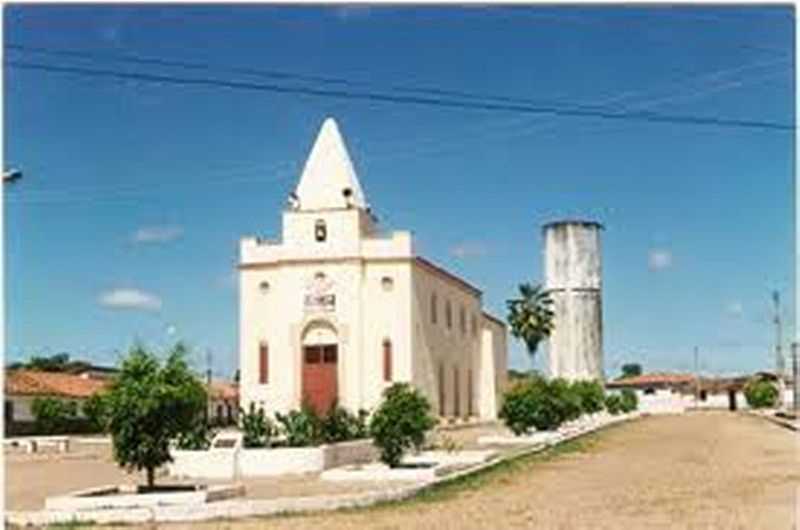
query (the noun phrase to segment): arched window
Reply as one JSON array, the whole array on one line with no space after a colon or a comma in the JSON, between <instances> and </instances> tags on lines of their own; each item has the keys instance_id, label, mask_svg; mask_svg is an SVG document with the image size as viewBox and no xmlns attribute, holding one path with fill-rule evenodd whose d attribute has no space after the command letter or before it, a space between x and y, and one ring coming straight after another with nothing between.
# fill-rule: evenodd
<instances>
[{"instance_id":1,"label":"arched window","mask_svg":"<svg viewBox=\"0 0 800 530\"><path fill-rule=\"evenodd\" d=\"M459 371L458 366L453 366L453 372L454 394L453 396L454 402L453 416L456 417L460 416L460 390Z\"/></svg>"},{"instance_id":2,"label":"arched window","mask_svg":"<svg viewBox=\"0 0 800 530\"><path fill-rule=\"evenodd\" d=\"M438 319L437 316L438 310L438 306L436 293L431 293L431 309L430 307L431 314L431 320L432 324L436 324Z\"/></svg>"},{"instance_id":3,"label":"arched window","mask_svg":"<svg viewBox=\"0 0 800 530\"><path fill-rule=\"evenodd\" d=\"M463 306L463 304L460 308L459 315L459 325L462 335L466 333L466 321L465 310Z\"/></svg>"},{"instance_id":4,"label":"arched window","mask_svg":"<svg viewBox=\"0 0 800 530\"><path fill-rule=\"evenodd\" d=\"M473 372L471 368L467 372L468 381L467 379L467 415L471 417L473 414L473 402L474 398L473 383Z\"/></svg>"},{"instance_id":5,"label":"arched window","mask_svg":"<svg viewBox=\"0 0 800 530\"><path fill-rule=\"evenodd\" d=\"M325 220L319 219L315 223L314 230L315 240L318 242L324 242L327 237L327 232Z\"/></svg>"},{"instance_id":6,"label":"arched window","mask_svg":"<svg viewBox=\"0 0 800 530\"><path fill-rule=\"evenodd\" d=\"M259 345L259 384L267 384L269 377L269 361L268 357L269 355L268 346L266 342L261 342Z\"/></svg>"},{"instance_id":7,"label":"arched window","mask_svg":"<svg viewBox=\"0 0 800 530\"><path fill-rule=\"evenodd\" d=\"M471 327L472 335L476 337L477 337L477 320L475 315L474 312L471 316Z\"/></svg>"},{"instance_id":8,"label":"arched window","mask_svg":"<svg viewBox=\"0 0 800 530\"><path fill-rule=\"evenodd\" d=\"M383 378L386 383L392 381L392 368L393 358L392 343L388 338L383 341L382 345L383 349Z\"/></svg>"},{"instance_id":9,"label":"arched window","mask_svg":"<svg viewBox=\"0 0 800 530\"><path fill-rule=\"evenodd\" d=\"M445 313L446 325L447 329L451 329L452 327L452 308L451 303L448 299L446 302L445 309Z\"/></svg>"}]
</instances>

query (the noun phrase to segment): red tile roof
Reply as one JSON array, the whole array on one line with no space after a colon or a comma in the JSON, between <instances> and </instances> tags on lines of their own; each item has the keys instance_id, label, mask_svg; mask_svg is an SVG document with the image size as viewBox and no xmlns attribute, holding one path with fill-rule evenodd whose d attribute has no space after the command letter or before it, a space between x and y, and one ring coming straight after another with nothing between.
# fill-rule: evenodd
<instances>
[{"instance_id":1,"label":"red tile roof","mask_svg":"<svg viewBox=\"0 0 800 530\"><path fill-rule=\"evenodd\" d=\"M239 397L239 390L238 385L226 381L212 380L209 391L210 396L214 399L219 399L227 401L238 401Z\"/></svg>"},{"instance_id":2,"label":"red tile roof","mask_svg":"<svg viewBox=\"0 0 800 530\"><path fill-rule=\"evenodd\" d=\"M14 370L6 372L5 385L5 395L56 396L78 398L86 398L102 390L108 386L109 382L105 380L100 380L71 374L28 370Z\"/></svg>"},{"instance_id":3,"label":"red tile roof","mask_svg":"<svg viewBox=\"0 0 800 530\"><path fill-rule=\"evenodd\" d=\"M637 376L623 378L608 382L606 386L613 387L624 387L629 386L633 387L652 386L668 386L692 384L695 380L694 376L690 374L658 373L652 373L650 374L644 374Z\"/></svg>"}]
</instances>

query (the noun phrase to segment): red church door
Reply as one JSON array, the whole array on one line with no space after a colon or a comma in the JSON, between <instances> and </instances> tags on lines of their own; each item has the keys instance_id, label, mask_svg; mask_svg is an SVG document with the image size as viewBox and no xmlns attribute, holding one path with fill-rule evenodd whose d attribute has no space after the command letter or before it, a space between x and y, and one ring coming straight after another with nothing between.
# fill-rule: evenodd
<instances>
[{"instance_id":1,"label":"red church door","mask_svg":"<svg viewBox=\"0 0 800 530\"><path fill-rule=\"evenodd\" d=\"M337 370L338 356L337 345L324 345L304 346L303 353L302 384L303 400L309 404L318 414L326 414L336 401L338 391L337 386Z\"/></svg>"}]
</instances>

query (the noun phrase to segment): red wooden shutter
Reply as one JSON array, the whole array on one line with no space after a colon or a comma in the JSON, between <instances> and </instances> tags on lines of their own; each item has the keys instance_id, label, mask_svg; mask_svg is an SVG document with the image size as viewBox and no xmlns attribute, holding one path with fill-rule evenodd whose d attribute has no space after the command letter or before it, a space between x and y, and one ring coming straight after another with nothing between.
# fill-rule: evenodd
<instances>
[{"instance_id":1,"label":"red wooden shutter","mask_svg":"<svg viewBox=\"0 0 800 530\"><path fill-rule=\"evenodd\" d=\"M268 345L265 343L261 343L259 351L259 384L267 384L268 382L269 370Z\"/></svg>"},{"instance_id":2,"label":"red wooden shutter","mask_svg":"<svg viewBox=\"0 0 800 530\"><path fill-rule=\"evenodd\" d=\"M391 341L387 339L383 343L383 375L384 381L388 382L392 380L392 345Z\"/></svg>"}]
</instances>

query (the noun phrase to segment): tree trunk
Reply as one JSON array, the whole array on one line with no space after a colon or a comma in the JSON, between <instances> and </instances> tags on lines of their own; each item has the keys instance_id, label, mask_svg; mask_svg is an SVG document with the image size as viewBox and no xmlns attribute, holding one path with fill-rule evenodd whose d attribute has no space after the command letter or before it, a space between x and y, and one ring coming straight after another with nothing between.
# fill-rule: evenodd
<instances>
[{"instance_id":1,"label":"tree trunk","mask_svg":"<svg viewBox=\"0 0 800 530\"><path fill-rule=\"evenodd\" d=\"M147 485L150 490L154 487L154 482L155 478L154 473L155 469L151 467L146 468L147 474Z\"/></svg>"}]
</instances>

